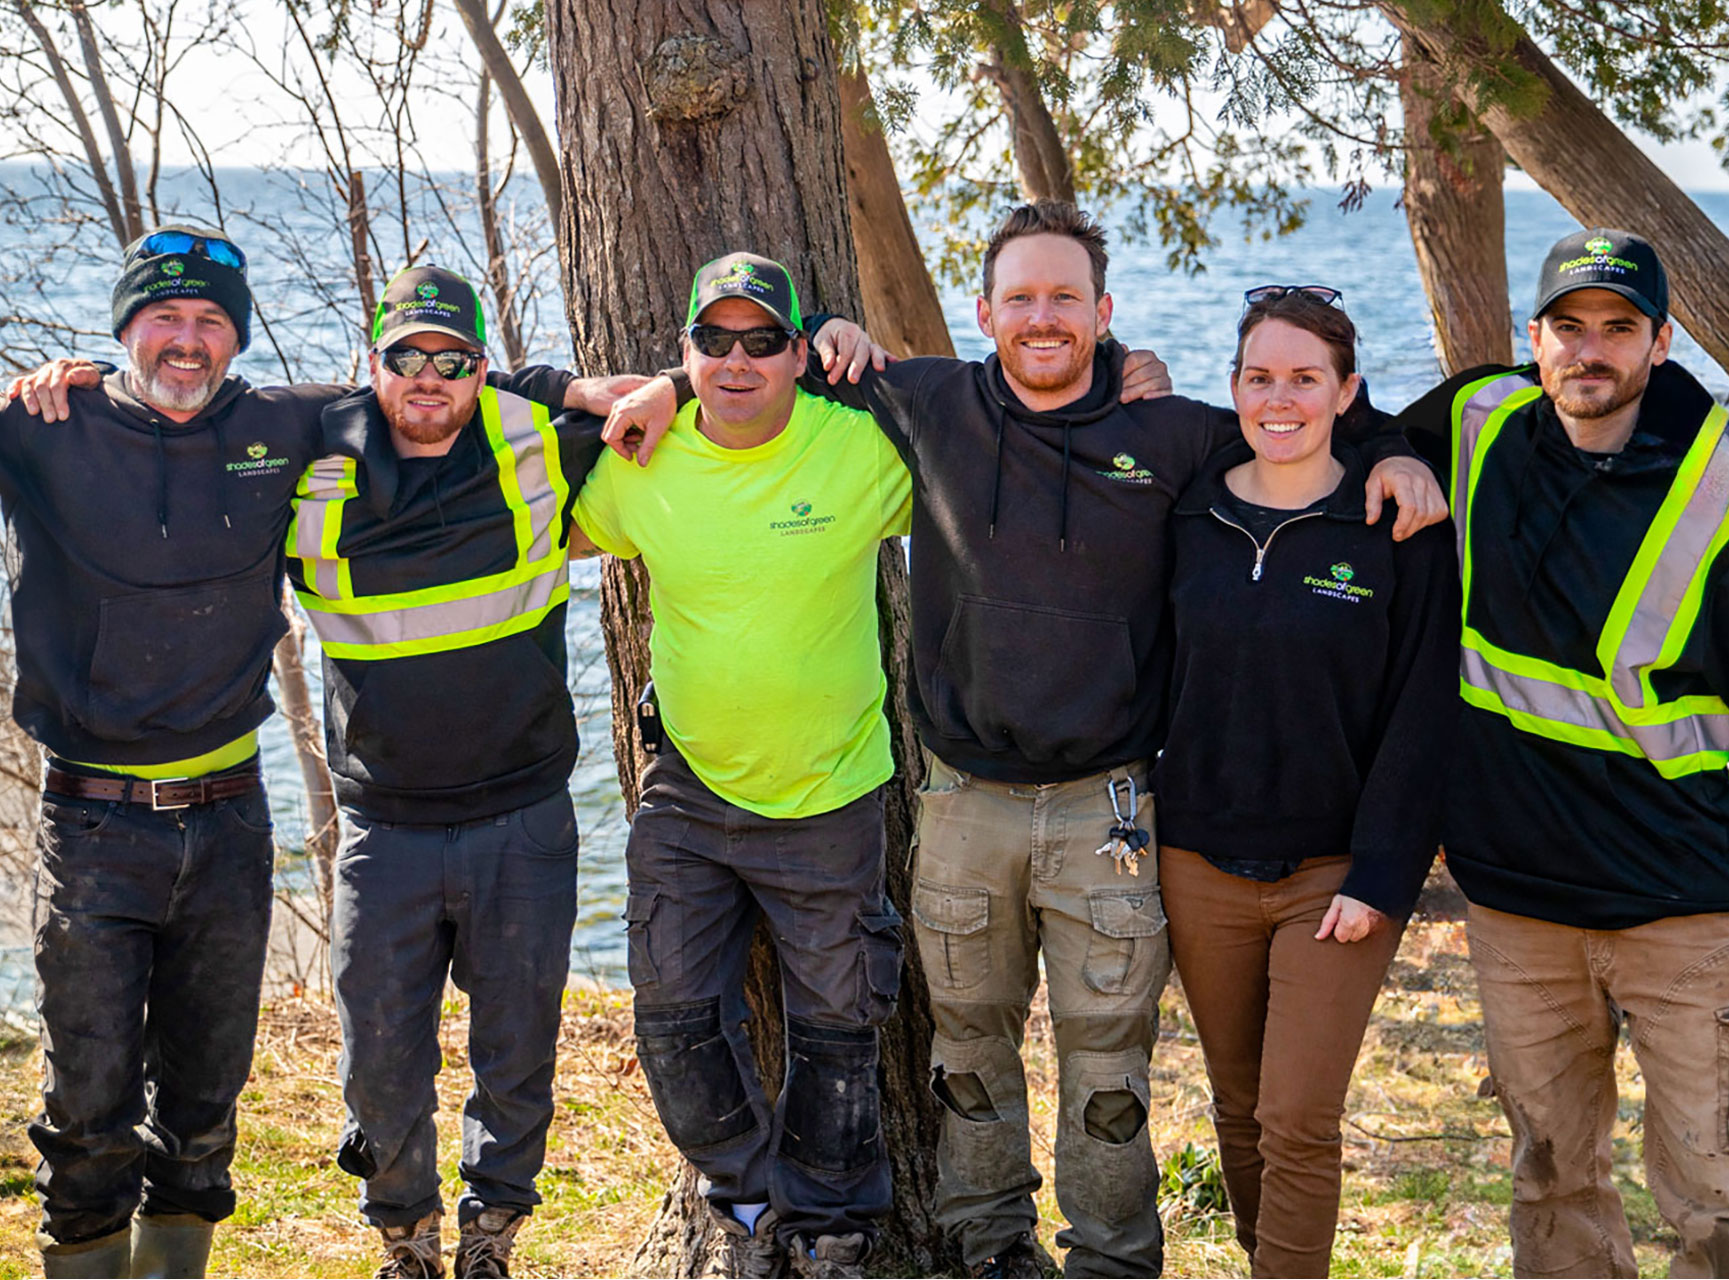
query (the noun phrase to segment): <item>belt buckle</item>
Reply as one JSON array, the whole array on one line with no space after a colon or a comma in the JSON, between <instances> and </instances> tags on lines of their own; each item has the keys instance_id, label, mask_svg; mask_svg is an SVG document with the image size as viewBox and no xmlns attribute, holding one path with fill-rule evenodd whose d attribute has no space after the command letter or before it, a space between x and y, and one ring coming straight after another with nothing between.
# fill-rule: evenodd
<instances>
[{"instance_id":1,"label":"belt buckle","mask_svg":"<svg viewBox=\"0 0 1729 1280\"><path fill-rule=\"evenodd\" d=\"M160 788L194 781L189 777L150 780L150 790L151 806L153 811L171 811L190 807L197 802L191 799L177 803L164 803L160 797Z\"/></svg>"}]
</instances>

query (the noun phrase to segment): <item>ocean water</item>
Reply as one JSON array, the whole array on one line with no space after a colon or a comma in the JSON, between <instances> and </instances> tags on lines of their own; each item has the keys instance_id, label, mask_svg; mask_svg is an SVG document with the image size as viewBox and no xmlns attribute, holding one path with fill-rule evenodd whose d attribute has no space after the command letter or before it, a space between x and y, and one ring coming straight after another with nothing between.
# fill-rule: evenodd
<instances>
[{"instance_id":1,"label":"ocean water","mask_svg":"<svg viewBox=\"0 0 1729 1280\"><path fill-rule=\"evenodd\" d=\"M1135 346L1152 346L1168 363L1179 392L1219 403L1228 400L1227 371L1243 289L1264 282L1321 283L1340 288L1362 335L1360 363L1378 405L1396 410L1439 381L1429 320L1403 215L1391 192L1378 193L1351 215L1339 213L1327 192L1315 194L1309 224L1291 236L1265 243L1225 231L1201 274L1171 273L1154 246L1117 246L1109 274L1117 336ZM569 629L572 688L582 723L583 753L570 783L583 835L579 918L572 946L572 971L608 982L623 982L624 938L620 915L626 894L622 854L627 831L611 756L608 677L598 625L598 564L574 564ZM275 345L259 340L235 367L256 382L281 381L284 366L277 350L314 351L322 366L301 369L299 375L326 378L345 374L360 345L359 327L316 305L308 275L317 262L340 263L342 245L319 233L315 214L302 204L303 236L313 248L295 262L268 261L250 239L255 285L264 313L274 317ZM1544 193L1509 191L1507 250L1518 351L1535 286L1535 274L1548 245L1577 225ZM56 304L66 315L84 315L87 329L105 330L114 260L110 249L58 257ZM263 730L264 756L280 840L291 849L301 844L305 827L303 787L285 726L275 718ZM51 234L14 210L0 210L0 274L51 242ZM976 359L988 353L989 344L976 327L972 292L947 287L941 297L959 355ZM224 178L239 208L283 210L292 204L277 187L294 176L231 174ZM1673 354L1719 395L1729 392L1729 376L1680 333ZM0 953L0 1007L27 996L27 949ZM543 325L535 357L562 364L569 359L568 341ZM1719 226L1729 225L1729 192L1695 197ZM115 358L119 347L105 338L91 338L78 347L83 354ZM198 193L188 186L186 206L198 211ZM1670 262L1671 274L1685 274L1686 262ZM316 640L308 665L317 680ZM441 261L461 261L452 250Z\"/></svg>"}]
</instances>

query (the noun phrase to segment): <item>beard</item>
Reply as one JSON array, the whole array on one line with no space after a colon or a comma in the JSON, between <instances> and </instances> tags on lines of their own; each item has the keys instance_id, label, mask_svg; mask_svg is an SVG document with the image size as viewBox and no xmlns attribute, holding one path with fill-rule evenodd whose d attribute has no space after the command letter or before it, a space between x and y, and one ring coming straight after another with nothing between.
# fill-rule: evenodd
<instances>
[{"instance_id":1,"label":"beard","mask_svg":"<svg viewBox=\"0 0 1729 1280\"><path fill-rule=\"evenodd\" d=\"M213 400L226 374L226 364L219 369L206 351L167 346L132 369L133 388L144 402L173 413L196 413ZM164 362L169 358L201 364L206 372L202 382L191 385L179 385L163 380L162 371Z\"/></svg>"},{"instance_id":2,"label":"beard","mask_svg":"<svg viewBox=\"0 0 1729 1280\"><path fill-rule=\"evenodd\" d=\"M459 432L470 416L464 413L452 402L440 418L430 422L422 418L411 419L402 404L381 405L390 427L404 438L418 445L435 445L443 442Z\"/></svg>"},{"instance_id":3,"label":"beard","mask_svg":"<svg viewBox=\"0 0 1729 1280\"><path fill-rule=\"evenodd\" d=\"M1029 390L1041 392L1057 391L1076 384L1093 363L1096 342L1089 340L1089 335L1058 329L1029 329L1014 335L1012 340L998 346L999 359L1005 371L1015 382ZM1071 342L1068 361L1060 366L1029 367L1019 342L1039 339L1067 339Z\"/></svg>"},{"instance_id":4,"label":"beard","mask_svg":"<svg viewBox=\"0 0 1729 1280\"><path fill-rule=\"evenodd\" d=\"M1544 389L1560 412L1579 420L1594 420L1609 417L1642 396L1649 382L1650 368L1648 364L1631 373L1623 373L1606 363L1586 361L1567 366L1542 378ZM1581 392L1570 392L1566 385L1568 379L1586 376L1608 377L1614 380L1609 386Z\"/></svg>"}]
</instances>

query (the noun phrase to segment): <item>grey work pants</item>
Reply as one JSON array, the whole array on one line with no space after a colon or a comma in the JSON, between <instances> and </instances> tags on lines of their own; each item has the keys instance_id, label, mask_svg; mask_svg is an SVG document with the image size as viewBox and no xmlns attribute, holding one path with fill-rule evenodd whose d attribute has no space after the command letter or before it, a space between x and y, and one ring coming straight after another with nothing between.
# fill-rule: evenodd
<instances>
[{"instance_id":1,"label":"grey work pants","mask_svg":"<svg viewBox=\"0 0 1729 1280\"><path fill-rule=\"evenodd\" d=\"M144 1214L194 1214L214 1222L234 1212L229 1173L236 1137L236 1101L250 1071L272 902L273 841L268 803L262 788L240 797L176 810L153 811L148 805L43 797L34 906L35 951L44 1063L43 1112L28 1131L42 1158L37 1173L44 1238L66 1245L99 1238L123 1228L140 1206Z\"/></svg>"},{"instance_id":2,"label":"grey work pants","mask_svg":"<svg viewBox=\"0 0 1729 1280\"><path fill-rule=\"evenodd\" d=\"M338 857L332 929L332 964L343 1037L342 1077L348 1120L337 1157L341 1168L362 1178L361 1211L376 1227L404 1226L441 1207L436 1157L435 1080L443 1059L437 1037L446 976L470 996L469 1056L475 1082L463 1109L460 1220L466 1224L490 1206L529 1212L540 1201L533 1184L543 1164L562 996L568 979L570 938L576 914L577 832L570 796L562 791L533 804L489 818L451 825L391 824L345 812L350 829Z\"/></svg>"},{"instance_id":3,"label":"grey work pants","mask_svg":"<svg viewBox=\"0 0 1729 1280\"><path fill-rule=\"evenodd\" d=\"M998 1253L1037 1223L1032 1197L1041 1181L1031 1161L1025 1081L1019 1050L1043 952L1059 1065L1059 1108L1054 1171L1058 1203L1069 1224L1058 1236L1068 1276L1157 1276L1162 1268L1163 1235L1157 1209L1158 1169L1146 1123L1149 1103L1148 1067L1157 1032L1157 1002L1172 967L1156 867L1150 846L1136 876L1118 873L1111 857L1095 855L1115 820L1106 783L1145 776L1144 762L1063 784L1002 784L967 775L932 757L922 798L913 915L936 1027L932 1051L933 1089L946 1108L939 1148L938 1220L958 1235L969 1266ZM1153 803L1142 790L1136 823L1151 832Z\"/></svg>"},{"instance_id":4,"label":"grey work pants","mask_svg":"<svg viewBox=\"0 0 1729 1280\"><path fill-rule=\"evenodd\" d=\"M880 789L831 812L799 819L767 819L719 798L670 749L650 766L627 848L629 953L640 1061L668 1135L703 1176L703 1193L719 1213L732 1203L771 1203L779 1216L781 1238L872 1233L891 1205L891 1178L880 1127L877 1028L895 1009L901 959L900 918L884 894L884 827ZM781 966L788 1047L786 1080L775 1107L769 1109L745 1028L744 982L751 941L760 916L769 921Z\"/></svg>"}]
</instances>

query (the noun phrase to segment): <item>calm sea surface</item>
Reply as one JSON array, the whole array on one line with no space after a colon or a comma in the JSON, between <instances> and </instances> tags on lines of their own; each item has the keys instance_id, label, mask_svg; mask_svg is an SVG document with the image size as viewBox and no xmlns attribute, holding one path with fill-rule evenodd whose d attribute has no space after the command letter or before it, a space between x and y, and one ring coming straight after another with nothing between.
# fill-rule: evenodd
<instances>
[{"instance_id":1,"label":"calm sea surface","mask_svg":"<svg viewBox=\"0 0 1729 1280\"><path fill-rule=\"evenodd\" d=\"M1169 363L1178 391L1220 403L1229 400L1226 373L1243 288L1265 282L1323 283L1338 287L1364 338L1359 360L1378 404L1396 410L1440 379L1406 223L1391 193L1379 193L1353 215L1338 214L1326 193L1319 193L1308 226L1281 241L1247 243L1232 234L1208 257L1208 270L1197 276L1170 273L1159 250L1138 246L1118 247L1110 272L1117 335L1132 345L1150 345ZM570 783L582 830L580 913L572 948L572 970L612 982L623 981L624 820L611 753L608 678L598 630L598 565L574 564L569 633L573 690L582 720L584 751ZM1555 202L1541 193L1513 192L1507 196L1509 265L1516 331L1522 335L1538 266L1550 242L1577 226ZM265 761L280 840L294 848L304 839L304 793L288 735L279 718L263 730ZM112 263L74 260L64 270L63 302L87 305L92 329L105 328ZM942 299L957 349L963 357L982 357L990 348L975 326L972 293L947 288ZM0 1008L28 1003L28 951L16 947L0 954ZM1720 395L1729 390L1729 379L1693 342L1681 335L1673 355ZM39 233L24 219L0 220L0 265L30 252ZM259 298L277 300L297 289L293 269L275 269L252 250ZM236 367L257 382L280 381L280 366L257 344ZM1720 226L1729 225L1729 192L1695 197ZM114 358L118 346L99 340L84 353ZM568 360L567 349L543 354L552 361ZM1673 275L1685 274L1687 262L1668 262Z\"/></svg>"}]
</instances>

